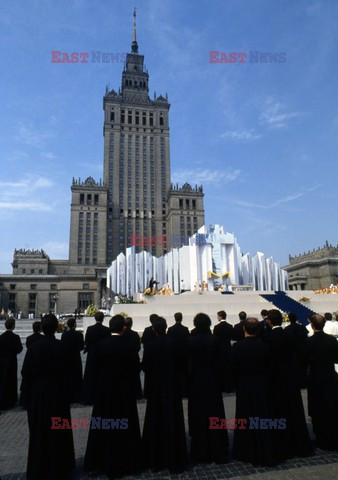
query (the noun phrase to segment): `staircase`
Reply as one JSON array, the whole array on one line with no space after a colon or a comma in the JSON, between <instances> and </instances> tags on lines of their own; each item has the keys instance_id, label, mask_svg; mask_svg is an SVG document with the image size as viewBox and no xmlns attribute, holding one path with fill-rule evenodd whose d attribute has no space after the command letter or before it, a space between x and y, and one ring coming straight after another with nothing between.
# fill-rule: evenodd
<instances>
[{"instance_id":1,"label":"staircase","mask_svg":"<svg viewBox=\"0 0 338 480\"><path fill-rule=\"evenodd\" d=\"M272 303L280 310L286 313L291 312L295 313L299 322L306 326L308 325L308 316L316 313L299 302L287 296L285 292L276 290L274 294L261 294L261 297L268 301Z\"/></svg>"}]
</instances>

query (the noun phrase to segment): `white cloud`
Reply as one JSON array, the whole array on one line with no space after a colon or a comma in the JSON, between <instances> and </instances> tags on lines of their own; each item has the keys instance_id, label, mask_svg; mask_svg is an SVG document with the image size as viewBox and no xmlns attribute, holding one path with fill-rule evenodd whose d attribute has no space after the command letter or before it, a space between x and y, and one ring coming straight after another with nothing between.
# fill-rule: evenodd
<instances>
[{"instance_id":1,"label":"white cloud","mask_svg":"<svg viewBox=\"0 0 338 480\"><path fill-rule=\"evenodd\" d=\"M251 202L239 200L234 200L235 204L241 207L244 207L260 209L269 209L277 207L283 204L291 202L297 200L302 197L309 193L318 189L322 185L315 185L315 186L307 188L305 191L285 196L276 200L271 203L262 204L258 204Z\"/></svg>"},{"instance_id":2,"label":"white cloud","mask_svg":"<svg viewBox=\"0 0 338 480\"><path fill-rule=\"evenodd\" d=\"M38 212L45 211L51 211L52 209L50 205L42 203L36 202L4 202L0 201L0 210L17 210L34 211Z\"/></svg>"},{"instance_id":3,"label":"white cloud","mask_svg":"<svg viewBox=\"0 0 338 480\"><path fill-rule=\"evenodd\" d=\"M0 200L4 200L13 197L30 197L34 193L40 190L45 189L52 187L54 183L46 177L33 175L28 174L20 180L14 181L0 181Z\"/></svg>"},{"instance_id":4,"label":"white cloud","mask_svg":"<svg viewBox=\"0 0 338 480\"><path fill-rule=\"evenodd\" d=\"M49 193L49 189L55 184L44 176L26 175L26 176L15 181L0 181L0 208L3 212L8 211L20 210L27 211L44 212L51 211L53 207L52 203L45 200L41 195L44 193Z\"/></svg>"},{"instance_id":5,"label":"white cloud","mask_svg":"<svg viewBox=\"0 0 338 480\"><path fill-rule=\"evenodd\" d=\"M283 128L288 125L288 121L301 115L299 112L285 112L285 107L279 102L270 99L266 102L266 106L259 119L261 124L266 126L270 128Z\"/></svg>"},{"instance_id":6,"label":"white cloud","mask_svg":"<svg viewBox=\"0 0 338 480\"><path fill-rule=\"evenodd\" d=\"M42 147L46 140L51 138L54 136L48 132L41 132L28 123L20 123L18 128L19 140L23 143L30 146L37 147Z\"/></svg>"},{"instance_id":7,"label":"white cloud","mask_svg":"<svg viewBox=\"0 0 338 480\"><path fill-rule=\"evenodd\" d=\"M238 131L228 130L220 135L221 138L228 138L241 141L241 140L246 141L254 140L258 139L262 137L262 135L256 134L251 130L246 130Z\"/></svg>"},{"instance_id":8,"label":"white cloud","mask_svg":"<svg viewBox=\"0 0 338 480\"><path fill-rule=\"evenodd\" d=\"M236 180L242 171L229 168L224 170L199 169L189 170L182 170L173 172L172 179L173 183L186 183L187 181L192 185L198 185L202 184L203 185L211 183L213 184L222 182L223 183L227 183Z\"/></svg>"},{"instance_id":9,"label":"white cloud","mask_svg":"<svg viewBox=\"0 0 338 480\"><path fill-rule=\"evenodd\" d=\"M45 251L50 258L68 258L69 251L69 247L68 243L64 242L48 241L43 244L41 248Z\"/></svg>"}]
</instances>

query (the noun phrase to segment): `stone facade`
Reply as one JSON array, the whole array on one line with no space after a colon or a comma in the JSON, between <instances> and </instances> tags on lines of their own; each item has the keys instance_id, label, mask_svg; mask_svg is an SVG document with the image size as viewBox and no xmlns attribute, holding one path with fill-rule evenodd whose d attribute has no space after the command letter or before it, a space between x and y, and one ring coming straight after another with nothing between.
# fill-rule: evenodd
<instances>
[{"instance_id":1,"label":"stone facade","mask_svg":"<svg viewBox=\"0 0 338 480\"><path fill-rule=\"evenodd\" d=\"M90 176L83 182L73 179L72 190L71 218L70 231L69 258L70 265L94 265L100 267L106 267L106 246L107 224L107 198L108 190L106 186L97 184Z\"/></svg>"},{"instance_id":2,"label":"stone facade","mask_svg":"<svg viewBox=\"0 0 338 480\"><path fill-rule=\"evenodd\" d=\"M185 239L191 236L199 230L204 224L204 216L203 191L202 187L195 186L193 189L190 184L187 183L181 188L172 185L168 193L168 197L167 202L168 206L167 229L169 246L174 247L180 247L181 245L186 243Z\"/></svg>"},{"instance_id":3,"label":"stone facade","mask_svg":"<svg viewBox=\"0 0 338 480\"><path fill-rule=\"evenodd\" d=\"M114 90L107 91L103 101L104 109L104 184L108 186L107 249L107 265L111 263L117 256L132 244L132 234L147 238L167 236L173 234L194 234L204 223L203 189L199 187L193 192L190 186L180 190L171 188L169 113L170 106L167 95L149 98L149 75L144 66L144 56L139 54L135 31L132 46L132 52L127 54L125 67L122 74L122 83L118 93ZM154 255L163 255L167 249L161 242L155 242L147 248ZM198 207L192 208L190 197L194 197ZM182 206L178 204L178 195L182 200ZM191 223L183 227L187 220ZM183 226L180 221L183 217Z\"/></svg>"},{"instance_id":4,"label":"stone facade","mask_svg":"<svg viewBox=\"0 0 338 480\"><path fill-rule=\"evenodd\" d=\"M289 256L289 265L284 267L288 274L289 286L290 290L315 290L329 287L331 284L338 285L338 246L329 245L327 241L323 248L319 248L310 252L304 253L294 257Z\"/></svg>"}]
</instances>

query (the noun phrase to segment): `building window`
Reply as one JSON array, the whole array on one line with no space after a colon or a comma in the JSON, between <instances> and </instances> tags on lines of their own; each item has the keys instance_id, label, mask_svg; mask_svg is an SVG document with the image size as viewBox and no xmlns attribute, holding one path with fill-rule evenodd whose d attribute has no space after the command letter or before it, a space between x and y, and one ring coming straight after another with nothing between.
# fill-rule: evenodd
<instances>
[{"instance_id":1,"label":"building window","mask_svg":"<svg viewBox=\"0 0 338 480\"><path fill-rule=\"evenodd\" d=\"M8 306L9 310L14 311L16 310L16 306L15 302L16 298L16 294L14 293L10 293L9 296Z\"/></svg>"},{"instance_id":2,"label":"building window","mask_svg":"<svg viewBox=\"0 0 338 480\"><path fill-rule=\"evenodd\" d=\"M100 195L96 194L94 196L94 205L98 205L99 203L99 196Z\"/></svg>"},{"instance_id":3,"label":"building window","mask_svg":"<svg viewBox=\"0 0 338 480\"><path fill-rule=\"evenodd\" d=\"M35 293L30 293L29 296L29 313L35 315L36 303L36 298L37 294Z\"/></svg>"},{"instance_id":4,"label":"building window","mask_svg":"<svg viewBox=\"0 0 338 480\"><path fill-rule=\"evenodd\" d=\"M83 205L84 203L84 194L80 194L80 205Z\"/></svg>"},{"instance_id":5,"label":"building window","mask_svg":"<svg viewBox=\"0 0 338 480\"><path fill-rule=\"evenodd\" d=\"M35 270L33 269L31 269L31 274L34 274L35 272Z\"/></svg>"},{"instance_id":6,"label":"building window","mask_svg":"<svg viewBox=\"0 0 338 480\"><path fill-rule=\"evenodd\" d=\"M50 284L50 289L52 290L56 290L57 289L57 285L55 284Z\"/></svg>"},{"instance_id":7,"label":"building window","mask_svg":"<svg viewBox=\"0 0 338 480\"><path fill-rule=\"evenodd\" d=\"M91 205L92 197L91 193L90 195L89 193L87 196L87 205Z\"/></svg>"},{"instance_id":8,"label":"building window","mask_svg":"<svg viewBox=\"0 0 338 480\"><path fill-rule=\"evenodd\" d=\"M26 269L24 269L26 268L22 269L22 273L25 274L26 274Z\"/></svg>"},{"instance_id":9,"label":"building window","mask_svg":"<svg viewBox=\"0 0 338 480\"><path fill-rule=\"evenodd\" d=\"M10 290L15 290L16 286L15 284L10 284Z\"/></svg>"},{"instance_id":10,"label":"building window","mask_svg":"<svg viewBox=\"0 0 338 480\"><path fill-rule=\"evenodd\" d=\"M183 199L179 199L179 207L182 208L183 208Z\"/></svg>"},{"instance_id":11,"label":"building window","mask_svg":"<svg viewBox=\"0 0 338 480\"><path fill-rule=\"evenodd\" d=\"M36 290L36 288L37 284L31 284L30 287L31 290Z\"/></svg>"},{"instance_id":12,"label":"building window","mask_svg":"<svg viewBox=\"0 0 338 480\"><path fill-rule=\"evenodd\" d=\"M93 293L87 293L79 292L78 297L78 307L82 312L91 304L93 304Z\"/></svg>"},{"instance_id":13,"label":"building window","mask_svg":"<svg viewBox=\"0 0 338 480\"><path fill-rule=\"evenodd\" d=\"M41 269L39 269L39 274L42 274L43 272L43 270Z\"/></svg>"},{"instance_id":14,"label":"building window","mask_svg":"<svg viewBox=\"0 0 338 480\"><path fill-rule=\"evenodd\" d=\"M87 289L88 291L89 287L89 283L83 283L83 289L86 290Z\"/></svg>"},{"instance_id":15,"label":"building window","mask_svg":"<svg viewBox=\"0 0 338 480\"><path fill-rule=\"evenodd\" d=\"M192 201L192 208L195 209L196 209L196 201L194 198Z\"/></svg>"}]
</instances>

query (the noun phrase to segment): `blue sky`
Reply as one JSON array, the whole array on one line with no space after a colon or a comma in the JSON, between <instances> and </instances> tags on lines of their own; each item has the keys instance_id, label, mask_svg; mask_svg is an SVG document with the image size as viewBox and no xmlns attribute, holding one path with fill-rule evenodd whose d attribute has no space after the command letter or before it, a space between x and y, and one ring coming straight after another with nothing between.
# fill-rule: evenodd
<instances>
[{"instance_id":1,"label":"blue sky","mask_svg":"<svg viewBox=\"0 0 338 480\"><path fill-rule=\"evenodd\" d=\"M56 1L2 0L0 8L1 100L0 133L0 216L2 229L0 255L0 273L10 273L14 248L42 248L53 258L68 258L68 250L72 177L102 177L103 157L103 119L102 100L106 85L117 90L120 85L123 63L99 63L57 64L51 62L51 51L123 53L130 50L132 35L132 10L137 7L138 43L150 75L150 96L168 93L170 103L171 151L172 181L204 184L206 223L219 223L236 236L243 253L261 251L285 266L289 253L293 255L322 245L327 240L335 245L338 236L337 203L338 104L337 99L338 2L334 0L211 0L188 1L176 0L62 0ZM285 53L285 63L209 63L209 51L238 52Z\"/></svg>"}]
</instances>

